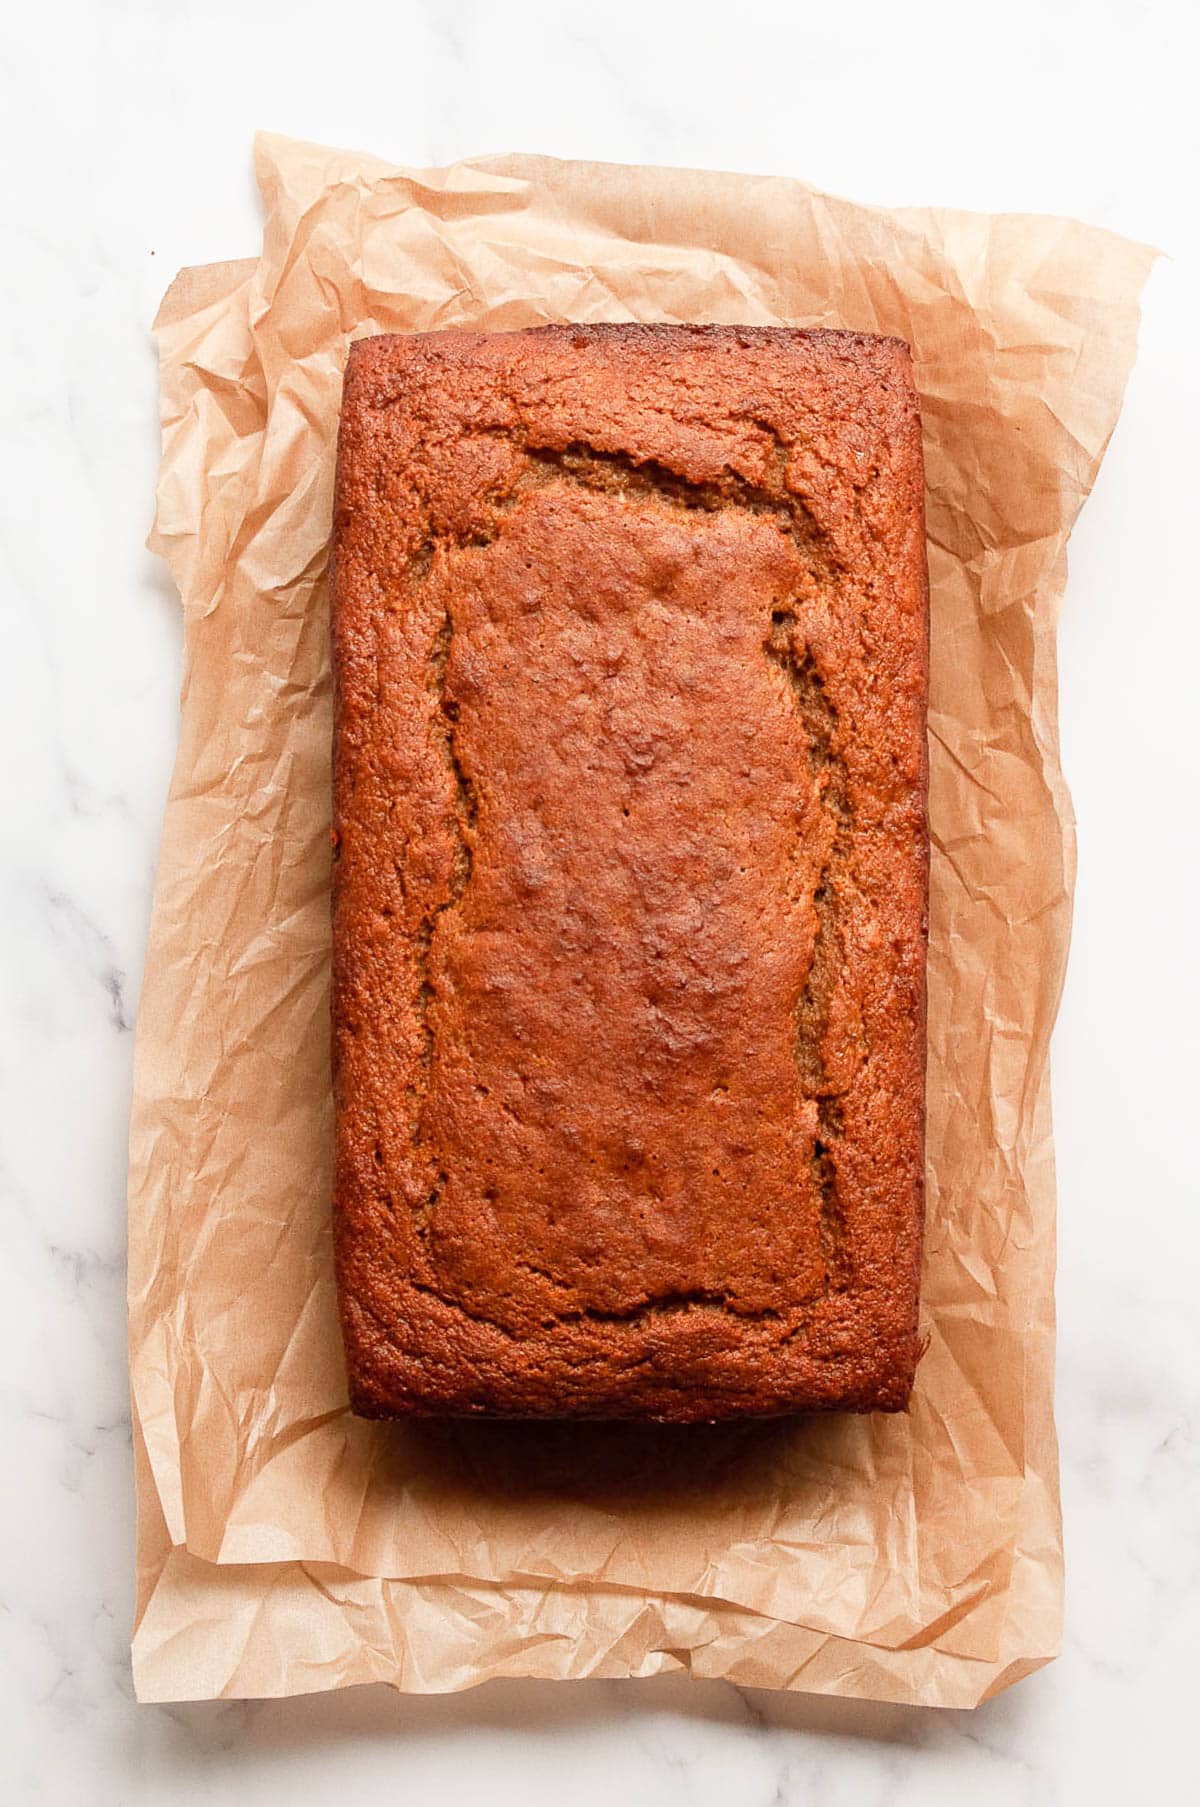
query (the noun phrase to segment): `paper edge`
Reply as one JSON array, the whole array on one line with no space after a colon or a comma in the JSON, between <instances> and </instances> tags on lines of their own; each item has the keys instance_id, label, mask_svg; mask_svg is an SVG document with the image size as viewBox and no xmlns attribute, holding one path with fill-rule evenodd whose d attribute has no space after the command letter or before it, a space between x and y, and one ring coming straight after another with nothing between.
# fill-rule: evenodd
<instances>
[{"instance_id":1,"label":"paper edge","mask_svg":"<svg viewBox=\"0 0 1200 1807\"><path fill-rule=\"evenodd\" d=\"M1053 214L1004 213L983 215L966 210L941 207L934 209L891 208L847 199L794 178L715 169L699 173L739 181L787 184L857 212L886 214L920 230L933 212L944 220L1058 223L1075 231L1080 225L1145 262L1132 296L1134 351L1129 361L1132 368L1141 316L1140 296L1160 251L1105 228ZM547 167L641 173L641 166L596 160L560 158L519 153L499 153L459 160L440 169L405 170L371 155L266 132L255 135L255 161L275 143L303 147L328 161L330 156L352 159L361 173L366 167L403 180L421 176L444 178L464 168L485 174L525 178ZM261 260L252 258L183 267L167 288L152 325L156 335L205 307L218 304L256 274ZM1058 729L1058 694L1056 624L1067 593L1066 571L1060 584L1047 587L1046 606L1037 612L1055 660L1053 732L1045 744L1037 738L1044 773L1062 825L1061 846L1064 874L1072 887L1078 859L1074 809L1062 763ZM973 1704L982 1702L1053 1660L1061 1646L1061 1638L1053 1651L1012 1657ZM1046 1051L1041 1064L1049 1096L1049 1037L1058 1014L1069 955L1074 910L1072 893L1058 985L1046 1032ZM1124 404L1124 391L1111 429L1090 463L1082 501L1087 499ZM402 1692L457 1692L483 1683L471 1681L445 1688L408 1687L394 1681L387 1684ZM321 1691L341 1685L335 1681L315 1689L288 1688L276 1696L229 1695L233 1698L282 1698L291 1693ZM139 1688L138 1699L187 1699L195 1696L143 1694ZM1057 1442L1055 1438L1054 1494L1059 1503ZM891 1696L861 1694L844 1698L882 1699ZM1054 1296L1052 1271L1048 1302L1053 1313ZM445 188L445 182L430 181L430 188ZM674 1668L691 1667L675 1659ZM868 1648L864 1640L849 1640ZM1053 1337L1053 1319L1048 1332Z\"/></svg>"}]
</instances>

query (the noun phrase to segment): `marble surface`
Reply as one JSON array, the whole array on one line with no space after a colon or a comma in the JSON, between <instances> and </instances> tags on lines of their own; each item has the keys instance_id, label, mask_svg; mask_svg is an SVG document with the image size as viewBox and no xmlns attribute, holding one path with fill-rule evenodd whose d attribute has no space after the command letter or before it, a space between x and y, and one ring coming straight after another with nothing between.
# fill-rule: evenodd
<instances>
[{"instance_id":1,"label":"marble surface","mask_svg":"<svg viewBox=\"0 0 1200 1807\"><path fill-rule=\"evenodd\" d=\"M0 1402L6 1463L0 1498L0 1798L51 1803L426 1801L608 1802L885 1804L1094 1802L1186 1799L1196 1772L1191 1673L1200 1632L1200 1353L1195 1302L1200 1216L1192 1133L1198 988L1195 679L1200 657L1194 567L1185 550L1197 492L1195 320L1200 311L1194 8L1184 0L1013 0L1000 12L960 5L723 8L610 0L603 8L359 0L335 28L329 0L79 0L15 9L0 47L4 330L0 345L0 588L4 610L0 998ZM793 173L861 199L1071 212L1165 247L1147 297L1141 357L1107 464L1076 536L1062 636L1063 741L1082 839L1076 937L1054 1062L1061 1196L1059 1407L1068 1553L1067 1645L1058 1663L970 1716L746 1693L713 1683L498 1684L465 1697L400 1700L381 1690L294 1702L141 1709L133 1704L127 1650L132 1600L132 1499L123 1315L124 1148L133 1026L181 672L179 620L166 575L144 550L158 439L149 319L178 265L254 252L258 223L249 141L258 125L427 164L500 148Z\"/></svg>"}]
</instances>

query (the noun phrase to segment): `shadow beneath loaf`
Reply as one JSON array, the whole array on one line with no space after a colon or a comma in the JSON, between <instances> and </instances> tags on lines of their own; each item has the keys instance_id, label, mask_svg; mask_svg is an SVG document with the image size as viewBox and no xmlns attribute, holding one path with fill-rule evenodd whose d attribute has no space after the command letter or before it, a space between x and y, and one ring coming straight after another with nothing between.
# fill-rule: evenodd
<instances>
[{"instance_id":1,"label":"shadow beneath loaf","mask_svg":"<svg viewBox=\"0 0 1200 1807\"><path fill-rule=\"evenodd\" d=\"M407 1457L441 1474L453 1488L505 1499L570 1498L609 1508L703 1499L709 1508L726 1488L743 1494L761 1480L774 1488L790 1457L829 1434L829 1422L813 1417L683 1425L604 1421L429 1421L386 1428L401 1437Z\"/></svg>"}]
</instances>

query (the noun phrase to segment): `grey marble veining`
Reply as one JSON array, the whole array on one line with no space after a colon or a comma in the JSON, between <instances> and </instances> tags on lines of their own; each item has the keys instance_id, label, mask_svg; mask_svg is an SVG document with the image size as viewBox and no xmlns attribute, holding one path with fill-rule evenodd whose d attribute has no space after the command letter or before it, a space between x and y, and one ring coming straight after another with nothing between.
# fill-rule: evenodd
<instances>
[{"instance_id":1,"label":"grey marble veining","mask_svg":"<svg viewBox=\"0 0 1200 1807\"><path fill-rule=\"evenodd\" d=\"M0 1401L6 1461L0 1515L0 1799L56 1803L427 1801L776 1807L919 1807L1186 1800L1196 1785L1191 1677L1200 1627L1200 1340L1195 1299L1200 1217L1192 1128L1197 1076L1196 596L1187 538L1197 487L1198 374L1185 337L1200 310L1194 9L1165 0L1016 0L1003 14L941 2L922 9L688 6L361 2L349 15L309 0L282 9L264 0L68 0L6 16L0 55L2 334L0 341L0 556L3 813L0 819ZM466 1696L425 1700L372 1691L300 1701L136 1708L129 1678L133 1522L123 1297L125 1135L134 1023L181 676L181 627L166 575L144 550L156 461L156 390L148 324L177 266L254 252L259 228L248 159L256 126L361 146L417 164L502 148L788 172L870 200L1075 212L1171 250L1152 283L1129 405L1075 542L1062 646L1064 752L1082 828L1076 941L1054 1062L1061 1210L1059 1410L1068 1550L1067 1643L1061 1662L971 1715L752 1693L712 1683L500 1684Z\"/></svg>"}]
</instances>

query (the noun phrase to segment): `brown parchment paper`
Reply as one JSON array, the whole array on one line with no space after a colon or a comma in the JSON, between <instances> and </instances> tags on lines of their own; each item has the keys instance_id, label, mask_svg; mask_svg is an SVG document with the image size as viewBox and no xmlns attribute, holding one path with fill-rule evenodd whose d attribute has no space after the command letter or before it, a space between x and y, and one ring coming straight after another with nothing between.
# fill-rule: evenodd
<instances>
[{"instance_id":1,"label":"brown parchment paper","mask_svg":"<svg viewBox=\"0 0 1200 1807\"><path fill-rule=\"evenodd\" d=\"M495 1676L642 1676L677 1667L742 1683L956 1706L975 1704L1050 1659L1060 1640L1061 1548L1052 1395L1054 1192L1046 1049L1064 972L1073 875L1071 817L1057 759L1054 624L1065 575L1065 541L1113 428L1132 355L1149 250L1067 220L862 208L785 180L498 157L422 172L268 136L256 144L266 223L261 259L182 272L158 314L164 446L154 535L183 593L187 655L179 754L167 809L138 1039L131 1137L129 1295L139 1522L139 1592L133 1648L136 1689L143 1700L289 1694L379 1679L409 1690L456 1690ZM325 573L340 378L348 341L367 332L621 319L846 325L910 340L924 407L932 600L929 1198L923 1315L929 1341L909 1415L708 1428L371 1425L348 1415L332 1293L327 998L330 700Z\"/></svg>"}]
</instances>

